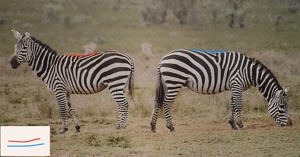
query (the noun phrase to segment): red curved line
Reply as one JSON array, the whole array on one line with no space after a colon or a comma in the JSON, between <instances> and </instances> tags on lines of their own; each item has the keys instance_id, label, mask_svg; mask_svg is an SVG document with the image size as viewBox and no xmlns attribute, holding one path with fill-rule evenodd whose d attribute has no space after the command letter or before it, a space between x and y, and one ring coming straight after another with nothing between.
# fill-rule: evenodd
<instances>
[{"instance_id":1,"label":"red curved line","mask_svg":"<svg viewBox=\"0 0 300 157\"><path fill-rule=\"evenodd\" d=\"M11 142L24 143L30 142L42 139L40 138L34 138L34 139L22 141L20 140L8 140L8 142Z\"/></svg>"},{"instance_id":2,"label":"red curved line","mask_svg":"<svg viewBox=\"0 0 300 157\"><path fill-rule=\"evenodd\" d=\"M100 52L91 52L84 54L76 53L72 53L64 54L67 56L72 56L81 57L92 56L97 54Z\"/></svg>"}]
</instances>

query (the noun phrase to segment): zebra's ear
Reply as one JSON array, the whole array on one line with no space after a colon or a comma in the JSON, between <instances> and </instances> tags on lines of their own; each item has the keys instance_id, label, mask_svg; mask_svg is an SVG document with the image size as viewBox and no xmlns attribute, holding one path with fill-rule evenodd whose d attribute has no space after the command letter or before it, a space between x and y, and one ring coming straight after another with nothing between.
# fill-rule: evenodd
<instances>
[{"instance_id":1,"label":"zebra's ear","mask_svg":"<svg viewBox=\"0 0 300 157\"><path fill-rule=\"evenodd\" d=\"M17 31L13 29L10 31L12 31L14 35L17 40L21 40L22 39L22 35Z\"/></svg>"},{"instance_id":2,"label":"zebra's ear","mask_svg":"<svg viewBox=\"0 0 300 157\"><path fill-rule=\"evenodd\" d=\"M29 38L31 35L29 32L25 32L25 38Z\"/></svg>"},{"instance_id":3,"label":"zebra's ear","mask_svg":"<svg viewBox=\"0 0 300 157\"><path fill-rule=\"evenodd\" d=\"M284 90L284 96L286 96L289 90L289 87L286 87Z\"/></svg>"}]
</instances>

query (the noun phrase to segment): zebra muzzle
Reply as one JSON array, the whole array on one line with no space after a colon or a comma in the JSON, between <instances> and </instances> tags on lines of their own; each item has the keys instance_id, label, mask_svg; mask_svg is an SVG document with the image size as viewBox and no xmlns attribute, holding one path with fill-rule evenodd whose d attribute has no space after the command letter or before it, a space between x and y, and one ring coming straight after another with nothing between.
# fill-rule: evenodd
<instances>
[{"instance_id":1,"label":"zebra muzzle","mask_svg":"<svg viewBox=\"0 0 300 157\"><path fill-rule=\"evenodd\" d=\"M15 69L19 67L20 63L18 63L17 58L16 56L13 56L10 62L12 68Z\"/></svg>"}]
</instances>

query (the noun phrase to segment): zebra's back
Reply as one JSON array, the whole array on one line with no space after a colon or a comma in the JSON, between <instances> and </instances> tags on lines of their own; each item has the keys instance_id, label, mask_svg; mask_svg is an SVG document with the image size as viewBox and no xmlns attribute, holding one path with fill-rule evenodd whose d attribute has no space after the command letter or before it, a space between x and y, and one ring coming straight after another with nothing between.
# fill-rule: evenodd
<instances>
[{"instance_id":1,"label":"zebra's back","mask_svg":"<svg viewBox=\"0 0 300 157\"><path fill-rule=\"evenodd\" d=\"M229 51L219 50L197 50L199 49L188 50L178 49L180 50L175 50L163 57L160 63L160 71L162 78L166 83L169 88L174 88L182 86L186 86L192 90L199 93L208 94L212 94L221 92L230 88L230 84L231 78L244 68L249 60L249 58L241 53Z\"/></svg>"}]
</instances>

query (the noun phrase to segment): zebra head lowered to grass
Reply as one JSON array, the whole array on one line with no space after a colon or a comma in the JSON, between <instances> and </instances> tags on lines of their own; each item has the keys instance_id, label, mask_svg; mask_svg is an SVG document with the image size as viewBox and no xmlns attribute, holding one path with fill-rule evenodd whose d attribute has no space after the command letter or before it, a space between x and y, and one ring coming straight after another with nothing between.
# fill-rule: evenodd
<instances>
[{"instance_id":1,"label":"zebra head lowered to grass","mask_svg":"<svg viewBox=\"0 0 300 157\"><path fill-rule=\"evenodd\" d=\"M48 46L32 36L27 32L22 36L18 31L12 30L17 41L15 48L15 52L11 60L11 66L15 69L22 63L27 63L40 79L46 83L47 88L55 95L59 106L60 115L62 120L62 128L59 133L63 133L68 130L67 123L67 115L69 114L72 118L77 132L79 132L80 128L78 120L77 120L74 108L71 103L70 98L70 94L90 94L99 92L107 87L118 106L119 116L117 128L125 128L128 114L128 103L124 94L127 86L132 97L133 92L133 80L134 64L130 57L117 51L108 51L101 53L93 53L86 55L73 55L75 54L62 55L58 54Z\"/></svg>"},{"instance_id":2,"label":"zebra head lowered to grass","mask_svg":"<svg viewBox=\"0 0 300 157\"><path fill-rule=\"evenodd\" d=\"M172 132L174 129L172 122L172 109L171 107L180 89L184 86L198 93L207 94L214 94L229 90L232 92L229 117L228 122L233 129L243 128L243 124L241 118L241 114L242 106L241 102L242 98L242 92L253 86L257 87L260 92L268 102L268 112L275 121L278 124L282 126L291 126L293 121L289 118L286 100L287 94L287 89L283 89L271 71L259 61L253 58L248 57L240 53L220 50L198 50L200 49L187 50L179 49L169 53L161 59L158 68L158 81L156 89L156 97L150 125L153 132L156 130L156 123L160 107L164 109L167 126Z\"/></svg>"}]
</instances>

